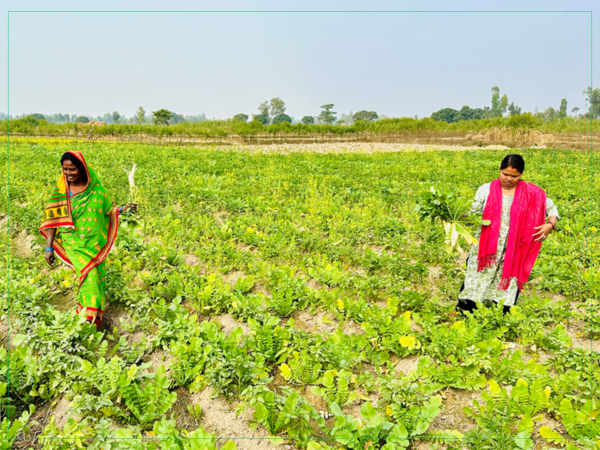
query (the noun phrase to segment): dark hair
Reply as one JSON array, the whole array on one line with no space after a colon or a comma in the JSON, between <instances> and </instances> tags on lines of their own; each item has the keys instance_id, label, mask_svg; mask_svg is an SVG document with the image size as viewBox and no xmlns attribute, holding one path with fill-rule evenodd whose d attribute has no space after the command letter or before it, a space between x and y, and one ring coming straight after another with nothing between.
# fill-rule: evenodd
<instances>
[{"instance_id":1,"label":"dark hair","mask_svg":"<svg viewBox=\"0 0 600 450\"><path fill-rule=\"evenodd\" d=\"M60 161L61 165L67 160L72 162L77 168L81 174L82 180L85 183L87 183L87 172L83 164L79 159L69 152L65 152L62 156Z\"/></svg>"},{"instance_id":2,"label":"dark hair","mask_svg":"<svg viewBox=\"0 0 600 450\"><path fill-rule=\"evenodd\" d=\"M510 154L505 157L502 161L500 166L500 170L507 169L505 168L511 167L518 171L521 175L524 171L525 163L521 155L514 154Z\"/></svg>"}]
</instances>

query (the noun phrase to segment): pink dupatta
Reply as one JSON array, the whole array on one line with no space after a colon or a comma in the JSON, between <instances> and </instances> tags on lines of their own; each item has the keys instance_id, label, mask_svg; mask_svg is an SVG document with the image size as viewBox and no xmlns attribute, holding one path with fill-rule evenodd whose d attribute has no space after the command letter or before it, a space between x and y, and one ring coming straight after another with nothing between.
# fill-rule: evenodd
<instances>
[{"instance_id":1,"label":"pink dupatta","mask_svg":"<svg viewBox=\"0 0 600 450\"><path fill-rule=\"evenodd\" d=\"M537 231L533 228L545 224L546 195L544 190L533 184L520 180L517 184L510 213L510 225L501 279L498 288L504 290L508 289L511 279L515 278L520 290L528 279L531 271L541 248L542 241L535 241L533 234ZM497 179L491 182L489 195L485 205L482 219L491 221L490 225L482 227L479 245L478 258L478 272L497 263L496 259L501 220L502 202L503 197L500 180Z\"/></svg>"}]
</instances>

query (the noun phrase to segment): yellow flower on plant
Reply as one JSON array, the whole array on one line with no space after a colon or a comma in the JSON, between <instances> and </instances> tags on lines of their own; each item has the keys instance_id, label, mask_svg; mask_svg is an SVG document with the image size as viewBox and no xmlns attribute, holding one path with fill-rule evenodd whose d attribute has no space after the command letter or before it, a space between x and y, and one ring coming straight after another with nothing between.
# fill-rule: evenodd
<instances>
[{"instance_id":1,"label":"yellow flower on plant","mask_svg":"<svg viewBox=\"0 0 600 450\"><path fill-rule=\"evenodd\" d=\"M337 303L339 308L343 310L345 305L344 304L343 300L339 299L338 298Z\"/></svg>"},{"instance_id":2,"label":"yellow flower on plant","mask_svg":"<svg viewBox=\"0 0 600 450\"><path fill-rule=\"evenodd\" d=\"M400 345L409 349L409 350L415 348L420 348L420 342L413 336L404 336L399 339Z\"/></svg>"}]
</instances>

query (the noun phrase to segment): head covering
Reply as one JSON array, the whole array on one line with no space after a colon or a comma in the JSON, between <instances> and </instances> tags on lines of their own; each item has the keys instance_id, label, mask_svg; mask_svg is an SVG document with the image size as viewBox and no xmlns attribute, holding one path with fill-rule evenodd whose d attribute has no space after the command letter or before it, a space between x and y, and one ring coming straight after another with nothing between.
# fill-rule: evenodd
<instances>
[{"instance_id":1,"label":"head covering","mask_svg":"<svg viewBox=\"0 0 600 450\"><path fill-rule=\"evenodd\" d=\"M528 279L541 247L541 241L536 241L533 235L536 231L535 227L545 224L546 193L536 185L520 180L517 184L510 213L510 225L503 265L502 276L498 289L508 290L511 279L515 278L520 290ZM489 195L486 202L483 213L483 220L490 220L492 224L482 227L479 245L478 258L478 272L488 267L496 264L497 247L499 238L503 197L500 180L497 179L491 182Z\"/></svg>"}]
</instances>

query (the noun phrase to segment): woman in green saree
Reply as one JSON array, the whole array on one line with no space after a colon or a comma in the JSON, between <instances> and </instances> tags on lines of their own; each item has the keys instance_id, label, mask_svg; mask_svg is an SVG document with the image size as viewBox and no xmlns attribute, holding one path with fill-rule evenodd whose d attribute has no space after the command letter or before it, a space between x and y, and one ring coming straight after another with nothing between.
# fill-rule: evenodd
<instances>
[{"instance_id":1,"label":"woman in green saree","mask_svg":"<svg viewBox=\"0 0 600 450\"><path fill-rule=\"evenodd\" d=\"M95 325L101 324L106 304L106 278L104 262L115 240L117 234L119 213L128 210L137 211L137 205L128 204L120 208L114 206L108 194L94 171L87 165L81 152L72 151L64 154L61 159L62 171L57 184L45 209L44 218L40 227L40 231L47 241L45 260L52 266L55 261L55 254L76 273L79 281L77 313L85 312L87 321Z\"/></svg>"}]
</instances>

